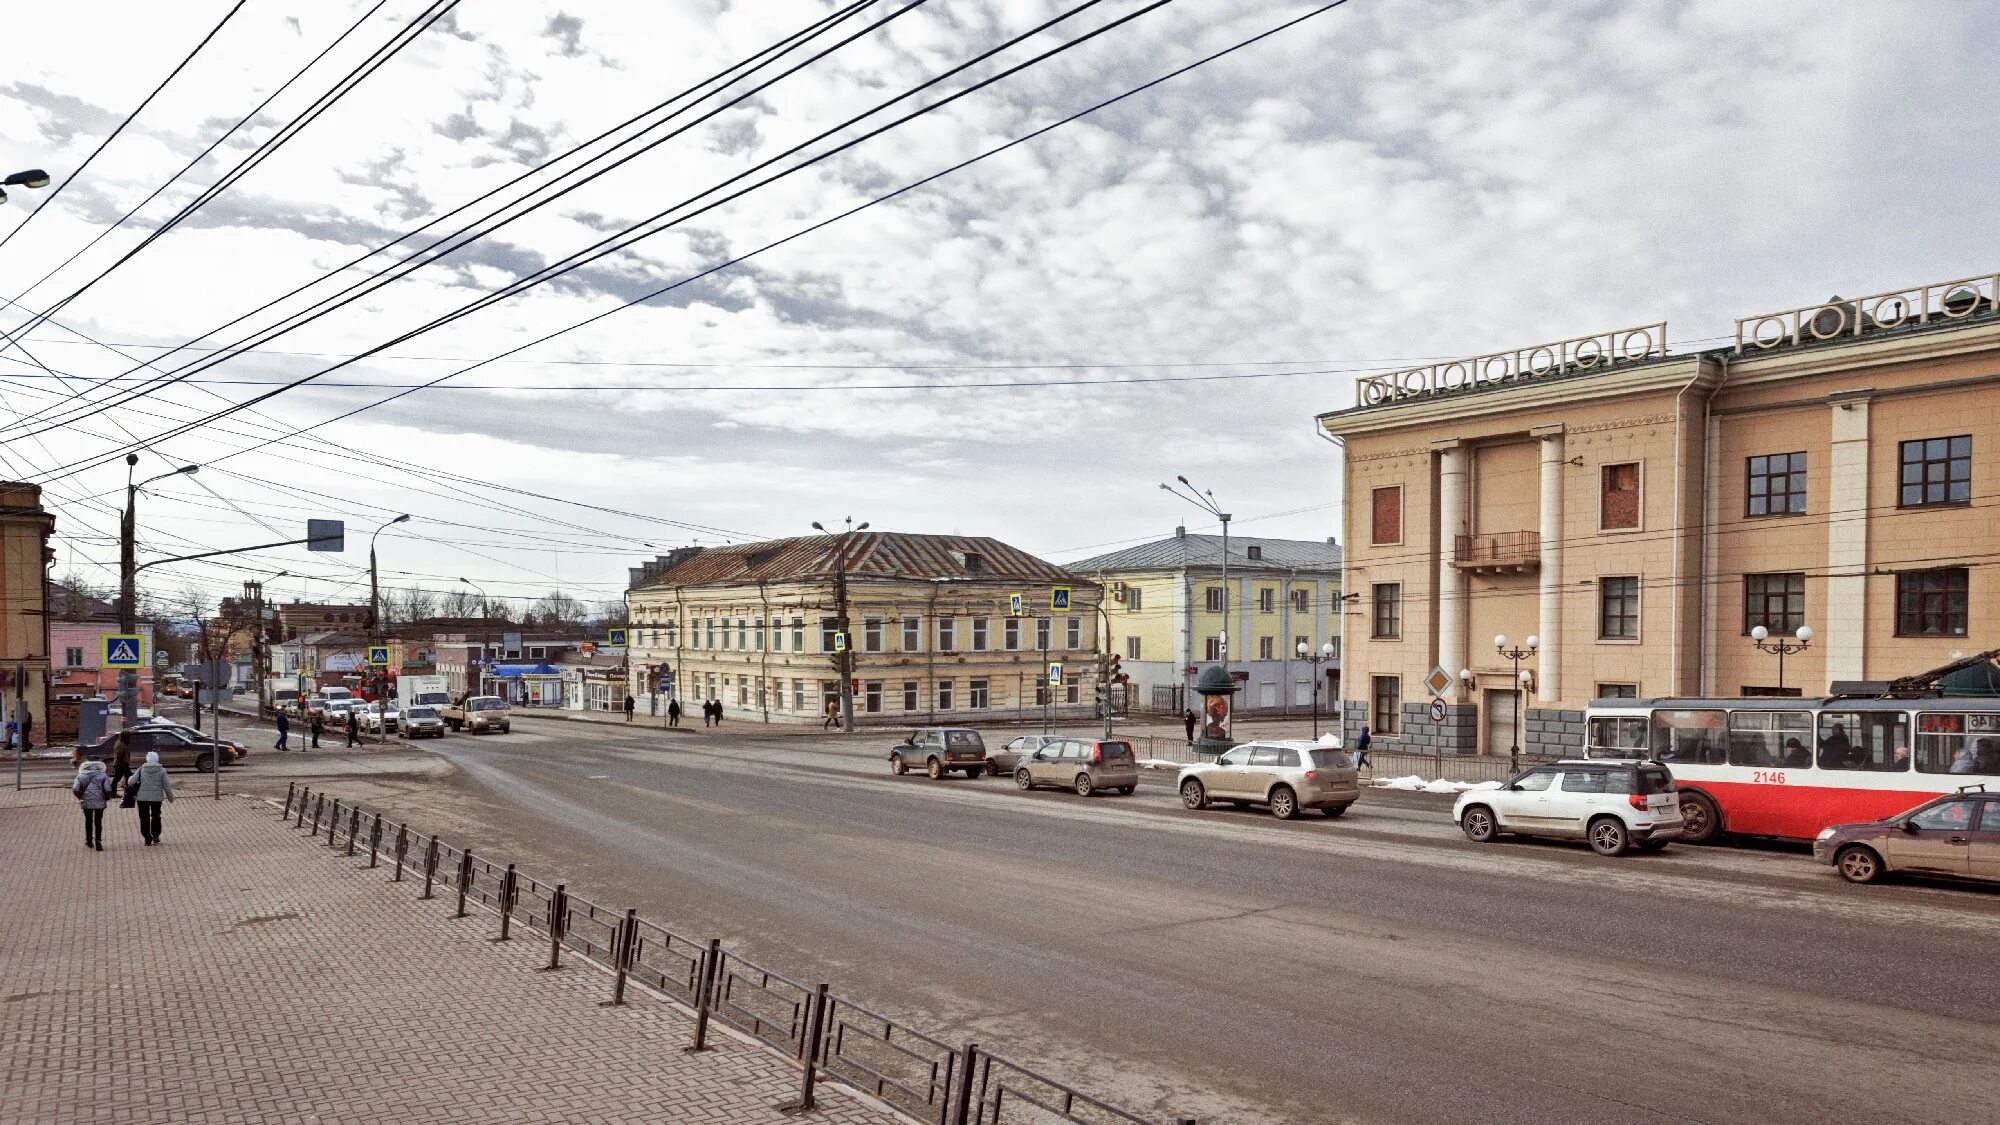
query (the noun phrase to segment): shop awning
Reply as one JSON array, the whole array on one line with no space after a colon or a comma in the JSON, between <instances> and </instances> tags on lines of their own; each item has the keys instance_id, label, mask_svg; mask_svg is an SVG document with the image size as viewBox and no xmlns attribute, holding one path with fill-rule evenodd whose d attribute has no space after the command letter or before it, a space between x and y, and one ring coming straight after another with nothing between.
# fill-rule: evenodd
<instances>
[{"instance_id":1,"label":"shop awning","mask_svg":"<svg viewBox=\"0 0 2000 1125\"><path fill-rule=\"evenodd\" d=\"M545 677L559 678L560 672L553 666L545 662L533 663L505 663L493 664L487 668L485 674L490 677L498 679L515 679Z\"/></svg>"}]
</instances>

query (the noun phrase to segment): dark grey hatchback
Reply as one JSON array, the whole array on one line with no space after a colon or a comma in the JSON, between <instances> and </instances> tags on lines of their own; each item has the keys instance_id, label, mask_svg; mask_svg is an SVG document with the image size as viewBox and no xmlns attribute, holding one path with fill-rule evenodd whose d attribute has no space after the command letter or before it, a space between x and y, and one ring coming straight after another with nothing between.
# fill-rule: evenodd
<instances>
[{"instance_id":1,"label":"dark grey hatchback","mask_svg":"<svg viewBox=\"0 0 2000 1125\"><path fill-rule=\"evenodd\" d=\"M903 775L913 766L921 766L930 778L936 779L957 770L972 778L988 770L987 752L979 732L968 728L932 727L918 729L889 751L892 773Z\"/></svg>"}]
</instances>

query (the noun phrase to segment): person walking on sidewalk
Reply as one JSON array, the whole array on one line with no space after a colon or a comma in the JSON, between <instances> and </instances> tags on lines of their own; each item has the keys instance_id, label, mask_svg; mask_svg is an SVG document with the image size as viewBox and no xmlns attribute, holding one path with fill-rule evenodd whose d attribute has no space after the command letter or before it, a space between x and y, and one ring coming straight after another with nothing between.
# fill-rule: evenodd
<instances>
[{"instance_id":1,"label":"person walking on sidewalk","mask_svg":"<svg viewBox=\"0 0 2000 1125\"><path fill-rule=\"evenodd\" d=\"M1368 753L1372 742L1368 726L1364 724L1355 744L1355 765L1357 770L1372 768L1368 757Z\"/></svg>"},{"instance_id":2,"label":"person walking on sidewalk","mask_svg":"<svg viewBox=\"0 0 2000 1125\"><path fill-rule=\"evenodd\" d=\"M723 702L718 698L713 701L714 724L718 728L722 725L723 715Z\"/></svg>"},{"instance_id":3,"label":"person walking on sidewalk","mask_svg":"<svg viewBox=\"0 0 2000 1125\"><path fill-rule=\"evenodd\" d=\"M345 725L347 740L345 746L350 749L361 744L357 711L351 707L346 710Z\"/></svg>"},{"instance_id":4,"label":"person walking on sidewalk","mask_svg":"<svg viewBox=\"0 0 2000 1125\"><path fill-rule=\"evenodd\" d=\"M115 789L115 784L106 773L102 762L95 760L85 760L72 784L72 790L79 800L83 811L86 848L103 851L102 836L104 812L110 796Z\"/></svg>"},{"instance_id":5,"label":"person walking on sidewalk","mask_svg":"<svg viewBox=\"0 0 2000 1125\"><path fill-rule=\"evenodd\" d=\"M136 800L142 837L147 847L160 843L162 826L161 803L175 800L172 782L164 766L160 764L158 752L148 751L145 763L136 771L132 784L137 785Z\"/></svg>"},{"instance_id":6,"label":"person walking on sidewalk","mask_svg":"<svg viewBox=\"0 0 2000 1125\"><path fill-rule=\"evenodd\" d=\"M1184 716L1184 724L1187 744L1192 745L1198 720L1196 713L1191 709L1186 709Z\"/></svg>"},{"instance_id":7,"label":"person walking on sidewalk","mask_svg":"<svg viewBox=\"0 0 2000 1125\"><path fill-rule=\"evenodd\" d=\"M840 715L838 702L830 699L826 705L824 715L823 730L835 730L840 728Z\"/></svg>"},{"instance_id":8,"label":"person walking on sidewalk","mask_svg":"<svg viewBox=\"0 0 2000 1125\"><path fill-rule=\"evenodd\" d=\"M308 718L310 748L316 749L320 748L319 740L324 729L324 717L322 711L312 711Z\"/></svg>"},{"instance_id":9,"label":"person walking on sidewalk","mask_svg":"<svg viewBox=\"0 0 2000 1125\"><path fill-rule=\"evenodd\" d=\"M288 738L290 726L290 721L287 713L280 709L275 716L276 740L274 744L274 749L280 751L289 751Z\"/></svg>"},{"instance_id":10,"label":"person walking on sidewalk","mask_svg":"<svg viewBox=\"0 0 2000 1125\"><path fill-rule=\"evenodd\" d=\"M128 787L128 780L133 772L129 734L121 730L116 737L110 770L111 779L115 790L121 790Z\"/></svg>"},{"instance_id":11,"label":"person walking on sidewalk","mask_svg":"<svg viewBox=\"0 0 2000 1125\"><path fill-rule=\"evenodd\" d=\"M629 723L633 721L636 705L635 697L629 694L624 697L623 709L625 716L625 720Z\"/></svg>"},{"instance_id":12,"label":"person walking on sidewalk","mask_svg":"<svg viewBox=\"0 0 2000 1125\"><path fill-rule=\"evenodd\" d=\"M681 701L677 699L669 699L667 703L667 726L676 727L681 725Z\"/></svg>"}]
</instances>

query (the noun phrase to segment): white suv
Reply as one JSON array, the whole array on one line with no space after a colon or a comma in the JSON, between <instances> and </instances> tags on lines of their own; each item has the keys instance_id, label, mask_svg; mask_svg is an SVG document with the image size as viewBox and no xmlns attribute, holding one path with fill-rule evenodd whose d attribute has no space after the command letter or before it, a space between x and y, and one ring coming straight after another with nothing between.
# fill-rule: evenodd
<instances>
[{"instance_id":1,"label":"white suv","mask_svg":"<svg viewBox=\"0 0 2000 1125\"><path fill-rule=\"evenodd\" d=\"M1458 798L1452 815L1470 840L1485 843L1504 833L1585 839L1598 854L1617 857L1628 849L1657 850L1681 835L1684 829L1673 779L1667 768L1654 761L1568 760L1530 769L1498 789L1468 791Z\"/></svg>"}]
</instances>

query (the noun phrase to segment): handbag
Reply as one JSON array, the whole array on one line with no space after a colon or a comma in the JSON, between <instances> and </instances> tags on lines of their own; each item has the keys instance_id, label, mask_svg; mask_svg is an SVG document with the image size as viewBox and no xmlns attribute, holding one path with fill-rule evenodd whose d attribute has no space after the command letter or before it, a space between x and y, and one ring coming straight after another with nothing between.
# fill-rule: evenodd
<instances>
[{"instance_id":1,"label":"handbag","mask_svg":"<svg viewBox=\"0 0 2000 1125\"><path fill-rule=\"evenodd\" d=\"M125 782L123 796L120 804L120 808L135 808L137 801L135 783L136 777L128 776Z\"/></svg>"}]
</instances>

